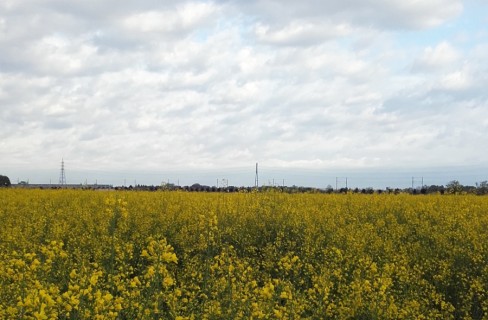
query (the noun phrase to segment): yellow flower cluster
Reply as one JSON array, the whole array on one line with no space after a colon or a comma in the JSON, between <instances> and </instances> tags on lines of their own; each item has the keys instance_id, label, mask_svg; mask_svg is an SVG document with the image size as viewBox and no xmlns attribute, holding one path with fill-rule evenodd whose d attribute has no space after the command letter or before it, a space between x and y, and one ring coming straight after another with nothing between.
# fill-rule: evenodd
<instances>
[{"instance_id":1,"label":"yellow flower cluster","mask_svg":"<svg viewBox=\"0 0 488 320\"><path fill-rule=\"evenodd\" d=\"M488 319L488 198L469 195L429 196L394 195L344 195L263 193L213 194L175 192L109 192L58 190L30 190L0 189L0 319L331 319Z\"/></svg>"}]
</instances>

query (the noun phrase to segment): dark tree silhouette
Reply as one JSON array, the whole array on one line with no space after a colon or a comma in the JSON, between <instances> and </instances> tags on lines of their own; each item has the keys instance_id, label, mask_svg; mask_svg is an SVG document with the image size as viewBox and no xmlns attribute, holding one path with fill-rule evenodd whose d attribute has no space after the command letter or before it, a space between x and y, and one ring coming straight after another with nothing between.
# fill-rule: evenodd
<instances>
[{"instance_id":1,"label":"dark tree silhouette","mask_svg":"<svg viewBox=\"0 0 488 320\"><path fill-rule=\"evenodd\" d=\"M10 179L6 176L0 175L0 187L10 187L11 185Z\"/></svg>"}]
</instances>

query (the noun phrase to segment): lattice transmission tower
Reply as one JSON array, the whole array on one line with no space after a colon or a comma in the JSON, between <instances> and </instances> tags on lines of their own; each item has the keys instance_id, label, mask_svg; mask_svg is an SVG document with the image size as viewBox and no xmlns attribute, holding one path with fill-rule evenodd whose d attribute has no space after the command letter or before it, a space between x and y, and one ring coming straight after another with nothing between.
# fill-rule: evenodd
<instances>
[{"instance_id":1,"label":"lattice transmission tower","mask_svg":"<svg viewBox=\"0 0 488 320\"><path fill-rule=\"evenodd\" d=\"M61 166L61 168L59 180L59 185L66 185L66 176L65 172L64 159L62 159Z\"/></svg>"}]
</instances>

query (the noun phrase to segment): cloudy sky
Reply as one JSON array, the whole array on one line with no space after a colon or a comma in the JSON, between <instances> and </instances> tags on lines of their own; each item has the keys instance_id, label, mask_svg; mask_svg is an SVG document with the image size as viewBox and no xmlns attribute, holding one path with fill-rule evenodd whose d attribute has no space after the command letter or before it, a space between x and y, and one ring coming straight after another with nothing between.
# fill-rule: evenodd
<instances>
[{"instance_id":1,"label":"cloudy sky","mask_svg":"<svg viewBox=\"0 0 488 320\"><path fill-rule=\"evenodd\" d=\"M394 0L302 0L190 1L4 0L0 2L0 174L7 174L13 181L29 179L31 183L58 182L61 158L65 159L67 183L94 182L118 185L131 182L155 184L168 180L182 184L200 183L215 184L216 180L230 176L234 185L254 185L255 162L260 162L262 183L308 184L322 186L335 183L335 177L349 177L350 184L362 178L360 185L385 186L389 184L409 185L412 176L425 176L426 182L443 184L453 179L469 184L488 179L488 2L484 0L430 0L416 1Z\"/></svg>"}]
</instances>

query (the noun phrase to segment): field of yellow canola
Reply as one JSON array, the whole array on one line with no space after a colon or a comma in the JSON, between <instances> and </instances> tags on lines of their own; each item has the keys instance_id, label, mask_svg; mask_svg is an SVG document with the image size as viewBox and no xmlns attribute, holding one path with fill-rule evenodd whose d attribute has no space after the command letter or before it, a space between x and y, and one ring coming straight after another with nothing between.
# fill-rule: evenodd
<instances>
[{"instance_id":1,"label":"field of yellow canola","mask_svg":"<svg viewBox=\"0 0 488 320\"><path fill-rule=\"evenodd\" d=\"M488 319L488 197L469 196L343 195L262 193L221 194L170 192L110 192L55 190L51 191L3 189L0 193L0 319Z\"/></svg>"}]
</instances>

